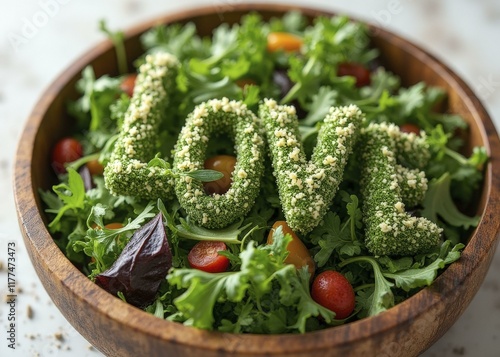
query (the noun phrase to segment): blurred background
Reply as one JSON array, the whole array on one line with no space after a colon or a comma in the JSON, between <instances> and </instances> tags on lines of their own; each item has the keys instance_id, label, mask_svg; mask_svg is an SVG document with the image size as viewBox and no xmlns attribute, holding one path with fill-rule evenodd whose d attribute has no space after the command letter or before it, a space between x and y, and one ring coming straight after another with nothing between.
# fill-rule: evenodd
<instances>
[{"instance_id":1,"label":"blurred background","mask_svg":"<svg viewBox=\"0 0 500 357\"><path fill-rule=\"evenodd\" d=\"M140 0L25 0L11 1L1 0L0 10L0 261L4 267L0 271L0 356L48 356L97 357L101 356L64 318L50 300L34 271L24 246L17 222L12 193L12 176L14 158L18 137L29 114L46 87L72 62L104 38L97 25L100 19L105 19L110 29L123 29L162 14L199 6L212 6L220 12L244 0L190 0L176 1ZM500 47L497 42L500 35L500 2L496 0L370 0L292 0L284 1L274 0L275 3L297 4L345 13L393 31L413 41L446 63L463 78L478 95L493 118L496 127L500 129ZM423 354L427 357L474 356L497 357L500 343L500 252L497 253L489 272L477 296L456 324L433 346ZM15 242L17 249L16 273L17 297L17 341L15 350L7 348L8 313L9 307L4 298L7 294L7 275L5 270L8 242Z\"/></svg>"}]
</instances>

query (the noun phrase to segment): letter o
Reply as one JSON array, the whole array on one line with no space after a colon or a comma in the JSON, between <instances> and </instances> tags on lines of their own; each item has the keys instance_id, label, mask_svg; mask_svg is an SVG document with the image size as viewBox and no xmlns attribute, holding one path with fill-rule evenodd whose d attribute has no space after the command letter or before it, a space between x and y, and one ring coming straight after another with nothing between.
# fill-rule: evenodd
<instances>
[{"instance_id":1,"label":"letter o","mask_svg":"<svg viewBox=\"0 0 500 357\"><path fill-rule=\"evenodd\" d=\"M213 229L224 228L249 212L259 192L261 179L264 169L263 162L265 158L263 134L260 119L240 101L231 101L227 98L210 100L197 106L187 117L185 125L181 131L175 148L173 170L181 176L177 181L175 191L180 204L186 211L192 221L199 225ZM237 161L232 176L232 184L228 191L222 195L216 194L212 196L205 194L202 182L193 179L185 174L202 168L206 155L208 142L214 133L225 133L234 138Z\"/></svg>"}]
</instances>

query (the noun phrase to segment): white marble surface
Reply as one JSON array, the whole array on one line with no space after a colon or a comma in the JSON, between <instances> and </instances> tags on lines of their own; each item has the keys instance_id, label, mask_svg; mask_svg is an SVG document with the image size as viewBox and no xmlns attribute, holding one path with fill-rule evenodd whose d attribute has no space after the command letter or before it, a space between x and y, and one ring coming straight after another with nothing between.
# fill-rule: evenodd
<instances>
[{"instance_id":1,"label":"white marble surface","mask_svg":"<svg viewBox=\"0 0 500 357\"><path fill-rule=\"evenodd\" d=\"M17 249L17 285L20 289L16 303L17 341L15 351L7 348L7 337L9 305L0 304L0 356L84 356L99 357L99 353L70 326L51 302L34 272L24 247L17 223L11 187L13 161L18 137L33 106L43 91L64 68L104 37L97 31L97 20L105 18L112 29L124 28L163 13L202 4L217 7L243 2L239 0L186 0L180 1L120 0L25 0L13 1L1 0L0 11L0 195L0 261L7 262L7 242L15 242ZM500 3L496 0L469 1L465 0L426 1L396 0L389 1L375 0L309 0L305 1L275 1L282 3L303 4L345 12L386 27L408 37L429 50L447 63L479 93L496 124L500 129L500 48L498 40L500 33ZM500 348L500 255L497 251L494 262L477 296L459 320L424 356L498 356ZM7 295L7 275L3 270L0 274L0 295Z\"/></svg>"}]
</instances>

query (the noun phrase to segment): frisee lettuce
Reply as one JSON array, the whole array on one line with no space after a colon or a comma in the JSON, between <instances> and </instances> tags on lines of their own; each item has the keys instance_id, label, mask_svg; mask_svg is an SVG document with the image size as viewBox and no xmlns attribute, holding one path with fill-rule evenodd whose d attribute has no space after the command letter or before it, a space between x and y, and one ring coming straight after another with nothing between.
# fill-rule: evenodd
<instances>
[{"instance_id":1,"label":"frisee lettuce","mask_svg":"<svg viewBox=\"0 0 500 357\"><path fill-rule=\"evenodd\" d=\"M283 262L288 254L286 248L291 239L290 235L284 235L280 226L273 234L273 244L256 246L252 240L239 255L239 270L223 273L209 273L194 269L173 269L167 276L168 282L178 288L186 289L181 295L174 299L173 303L178 310L176 319L183 319L185 324L211 330L216 324L214 313L222 303L230 303L236 311L241 311L245 316L245 322L239 317L231 332L253 332L260 333L263 328L277 332L287 332L294 331L305 332L307 320L312 317L321 316L327 324L333 323L334 313L318 304L312 299L309 290L309 274L307 269L298 270L292 265ZM289 308L284 324L281 316L282 306ZM230 325L226 317L223 330L228 331ZM253 320L260 321L254 325Z\"/></svg>"}]
</instances>

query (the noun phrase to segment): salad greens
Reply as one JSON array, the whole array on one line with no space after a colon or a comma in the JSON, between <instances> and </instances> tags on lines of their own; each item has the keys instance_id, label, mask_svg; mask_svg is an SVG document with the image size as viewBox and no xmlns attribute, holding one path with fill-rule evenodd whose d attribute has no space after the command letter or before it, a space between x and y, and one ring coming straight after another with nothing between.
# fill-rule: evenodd
<instances>
[{"instance_id":1,"label":"salad greens","mask_svg":"<svg viewBox=\"0 0 500 357\"><path fill-rule=\"evenodd\" d=\"M338 191L324 216L310 232L300 237L315 260L317 272L331 269L340 272L349 280L356 293L356 307L351 316L344 320L334 319L336 314L311 299L310 287L311 277L306 267L299 269L285 262L291 237L279 228L274 233L272 243L266 243L266 237L273 222L284 219L281 202L269 157L263 158L264 174L257 197L248 214L225 228L210 229L194 224L176 198L158 197L151 200L111 194L101 175L92 175L92 187L87 189L79 172L96 157L103 166L108 163L131 100L121 87L125 77L122 34L110 32L102 22L100 28L111 37L117 49L121 75L96 77L92 68L85 68L77 85L82 97L69 104L68 111L76 121L78 131L74 134L84 146L84 157L69 165L51 191L39 190L51 222L47 225L55 241L71 261L93 280L114 264L135 232L161 212L172 257L172 267L161 283L152 303L144 309L158 317L200 328L238 333L278 333L311 331L382 313L430 284L447 265L458 260L467 238L480 219L465 214L463 208L474 204L474 196L482 182L482 169L488 158L484 148L475 148L469 158L460 152L464 142L459 134L467 131L467 123L458 115L433 110L447 96L443 90L420 83L404 88L398 76L380 66L377 49L371 48L367 26L340 16L331 18L319 17L310 25L300 13L291 12L282 17L265 22L257 12L244 16L240 24L223 24L215 29L211 38L200 37L193 23L156 26L141 37L145 55L135 60L135 68L144 63L146 54L168 52L179 60L178 72L173 80L168 113L159 125L155 149L160 153L148 163L159 168L170 168L175 143L187 116L199 104L215 97L241 101L258 116L259 103L266 98L274 98L282 104L295 105L298 114L300 138L306 155L311 155L325 118L332 106L356 105L366 115L364 125L386 123L401 127L410 123L421 130L431 158L423 169L429 183L423 202L411 209L412 216L428 218L443 230L439 244L424 253L401 256L373 255L367 250L358 154L350 155ZM218 240L226 243L229 249L220 253L231 261L227 272L210 273L190 268L186 255L196 242ZM303 44L299 52L268 51L266 38L270 32L286 32L302 38ZM339 67L346 61L370 70L369 85L357 86L355 75L339 76ZM232 138L222 137L209 143L207 155L234 154ZM210 181L221 177L210 171L191 172L193 180ZM109 227L108 223L121 223L120 227ZM127 300L122 291L116 295Z\"/></svg>"}]
</instances>

